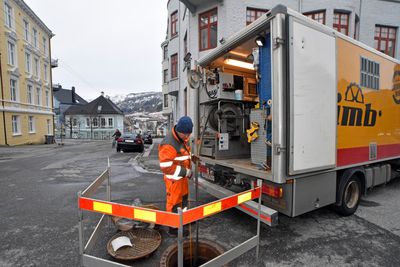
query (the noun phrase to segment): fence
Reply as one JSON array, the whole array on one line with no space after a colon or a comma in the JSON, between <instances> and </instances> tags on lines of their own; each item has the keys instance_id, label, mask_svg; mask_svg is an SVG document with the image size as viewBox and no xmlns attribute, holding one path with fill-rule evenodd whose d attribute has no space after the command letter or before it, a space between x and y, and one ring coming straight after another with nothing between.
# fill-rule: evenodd
<instances>
[{"instance_id":1,"label":"fence","mask_svg":"<svg viewBox=\"0 0 400 267\"><path fill-rule=\"evenodd\" d=\"M122 264L95 257L87 253L95 244L101 229L106 223L107 216L115 216L177 228L178 228L178 267L183 267L183 226L240 205L248 201L258 198L257 234L251 238L201 266L220 266L229 262L255 247L257 258L259 253L260 226L261 204L261 194L262 180L257 180L257 187L225 198L209 203L184 211L178 207L178 213L174 213L150 209L127 205L111 202L110 163L108 159L108 165L106 170L82 192L78 192L79 222L79 248L82 266L100 266L104 267L123 266L128 266ZM84 244L83 221L83 210L100 213L103 214L86 244ZM90 198L97 190L98 188L107 178L106 193L106 200L101 200ZM109 225L111 220L108 220Z\"/></svg>"}]
</instances>

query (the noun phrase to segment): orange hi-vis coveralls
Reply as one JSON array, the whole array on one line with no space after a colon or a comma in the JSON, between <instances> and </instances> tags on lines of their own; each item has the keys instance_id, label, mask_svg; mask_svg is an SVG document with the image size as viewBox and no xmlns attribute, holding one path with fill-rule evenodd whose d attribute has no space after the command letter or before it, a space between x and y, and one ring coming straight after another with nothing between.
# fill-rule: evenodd
<instances>
[{"instance_id":1,"label":"orange hi-vis coveralls","mask_svg":"<svg viewBox=\"0 0 400 267\"><path fill-rule=\"evenodd\" d=\"M164 139L159 146L159 155L160 167L164 175L164 180L166 188L166 196L167 200L166 207L166 211L171 212L176 212L179 205L182 205L182 202L187 202L189 190L188 189L188 180L187 176L191 168L191 154L190 149L185 142L185 141L180 138L175 131L174 127ZM187 206L187 203L183 204Z\"/></svg>"}]
</instances>

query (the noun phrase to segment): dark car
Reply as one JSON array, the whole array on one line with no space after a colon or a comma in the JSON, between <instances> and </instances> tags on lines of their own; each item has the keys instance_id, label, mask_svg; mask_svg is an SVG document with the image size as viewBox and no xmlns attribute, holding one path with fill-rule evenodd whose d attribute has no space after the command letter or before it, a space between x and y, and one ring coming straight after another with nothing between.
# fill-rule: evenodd
<instances>
[{"instance_id":1,"label":"dark car","mask_svg":"<svg viewBox=\"0 0 400 267\"><path fill-rule=\"evenodd\" d=\"M151 134L146 134L144 137L144 143L147 144L153 144L153 140Z\"/></svg>"},{"instance_id":2,"label":"dark car","mask_svg":"<svg viewBox=\"0 0 400 267\"><path fill-rule=\"evenodd\" d=\"M116 152L125 151L134 151L143 152L144 150L144 144L143 140L140 135L134 134L124 134L119 138L117 140Z\"/></svg>"}]
</instances>

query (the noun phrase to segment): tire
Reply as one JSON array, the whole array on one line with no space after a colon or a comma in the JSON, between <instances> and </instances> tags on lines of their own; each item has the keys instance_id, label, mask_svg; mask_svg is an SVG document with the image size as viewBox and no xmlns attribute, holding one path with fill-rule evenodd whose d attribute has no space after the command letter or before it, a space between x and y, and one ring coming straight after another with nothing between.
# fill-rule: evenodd
<instances>
[{"instance_id":1,"label":"tire","mask_svg":"<svg viewBox=\"0 0 400 267\"><path fill-rule=\"evenodd\" d=\"M143 153L144 151L144 146L142 146L139 150L140 153Z\"/></svg>"},{"instance_id":2,"label":"tire","mask_svg":"<svg viewBox=\"0 0 400 267\"><path fill-rule=\"evenodd\" d=\"M361 193L362 191L360 178L355 174L348 178L348 179L345 185L342 193L340 197L341 197L341 205L336 205L335 208L336 212L344 216L349 216L353 214L354 214L358 207L361 197Z\"/></svg>"}]
</instances>

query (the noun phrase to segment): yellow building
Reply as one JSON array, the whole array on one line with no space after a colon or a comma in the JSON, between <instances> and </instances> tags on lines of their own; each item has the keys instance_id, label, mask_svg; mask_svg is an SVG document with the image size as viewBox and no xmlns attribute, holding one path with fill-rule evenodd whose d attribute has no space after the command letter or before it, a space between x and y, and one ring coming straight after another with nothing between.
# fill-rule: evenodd
<instances>
[{"instance_id":1,"label":"yellow building","mask_svg":"<svg viewBox=\"0 0 400 267\"><path fill-rule=\"evenodd\" d=\"M1 94L0 119L0 145L38 144L45 142L45 135L53 135L53 106L52 87L50 39L54 36L51 31L29 7L23 0L0 0L0 5L2 9L0 13L0 75Z\"/></svg>"}]
</instances>

